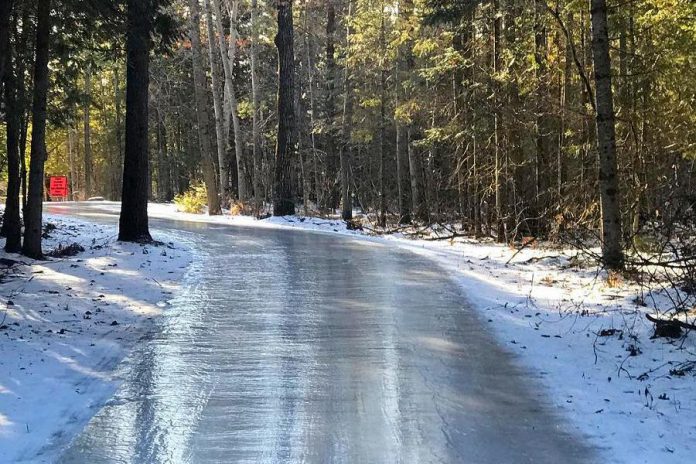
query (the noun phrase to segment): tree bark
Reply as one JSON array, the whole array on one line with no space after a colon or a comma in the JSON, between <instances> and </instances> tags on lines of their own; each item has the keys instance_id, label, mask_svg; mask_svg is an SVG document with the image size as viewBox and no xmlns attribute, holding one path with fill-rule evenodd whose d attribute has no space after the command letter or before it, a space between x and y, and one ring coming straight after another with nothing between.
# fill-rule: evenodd
<instances>
[{"instance_id":1,"label":"tree bark","mask_svg":"<svg viewBox=\"0 0 696 464\"><path fill-rule=\"evenodd\" d=\"M386 116L387 94L387 71L382 63L380 71L380 113L379 132L380 136L379 145L379 154L378 205L379 212L378 221L378 225L384 229L386 226L386 199L385 186L386 164L385 154L386 150ZM385 5L384 0L381 0L380 7L380 52L386 57L386 39L385 16Z\"/></svg>"},{"instance_id":2,"label":"tree bark","mask_svg":"<svg viewBox=\"0 0 696 464\"><path fill-rule=\"evenodd\" d=\"M151 1L129 0L127 4L127 45L126 104L125 137L122 200L119 224L119 241L146 242L152 240L149 230L147 207L149 188L148 106L149 92L149 55L151 44L151 34L154 11Z\"/></svg>"},{"instance_id":3,"label":"tree bark","mask_svg":"<svg viewBox=\"0 0 696 464\"><path fill-rule=\"evenodd\" d=\"M204 3L207 29L209 65L211 74L211 83L216 134L216 142L218 160L219 178L221 192L225 197L229 192L229 179L228 166L226 157L227 145L227 140L224 127L223 103L218 82L218 68L215 62L215 35L213 27L213 21L210 0L205 0ZM223 53L223 60L226 60Z\"/></svg>"},{"instance_id":4,"label":"tree bark","mask_svg":"<svg viewBox=\"0 0 696 464\"><path fill-rule=\"evenodd\" d=\"M0 3L0 91L1 91L4 84L3 78L6 67L8 67L10 59L9 54L10 20L14 4L14 0L2 0ZM5 92L0 92L1 95Z\"/></svg>"},{"instance_id":5,"label":"tree bark","mask_svg":"<svg viewBox=\"0 0 696 464\"><path fill-rule=\"evenodd\" d=\"M215 176L215 169L213 159L213 152L210 134L210 121L207 109L208 105L206 93L206 80L204 70L204 59L201 51L200 32L200 9L198 0L190 0L190 30L194 84L199 141L202 163L204 180L207 191L208 215L220 215L222 211Z\"/></svg>"},{"instance_id":6,"label":"tree bark","mask_svg":"<svg viewBox=\"0 0 696 464\"><path fill-rule=\"evenodd\" d=\"M602 255L604 263L607 268L617 270L622 268L624 258L621 243L621 230L620 199L617 170L616 151L615 118L613 102L610 49L606 0L591 0L592 46L596 92L596 122L597 144L599 160L599 181L602 227Z\"/></svg>"},{"instance_id":7,"label":"tree bark","mask_svg":"<svg viewBox=\"0 0 696 464\"><path fill-rule=\"evenodd\" d=\"M399 224L406 224L411 222L412 207L418 200L413 195L415 186L417 191L417 183L413 183L411 166L412 162L410 146L411 141L410 137L409 122L396 120L396 157L399 213L400 211ZM408 100L409 95L404 86L404 81L408 78L412 64L411 41L407 40L400 48L397 53L396 64L396 107L398 108L400 103ZM400 13L402 22L409 22L409 16L413 13L413 4L412 0L405 0L401 6Z\"/></svg>"},{"instance_id":8,"label":"tree bark","mask_svg":"<svg viewBox=\"0 0 696 464\"><path fill-rule=\"evenodd\" d=\"M295 152L295 129L294 88L294 61L292 0L277 0L277 15L278 31L275 39L278 55L278 130L275 158L273 200L273 214L277 216L292 215L295 211L291 183L291 161Z\"/></svg>"},{"instance_id":9,"label":"tree bark","mask_svg":"<svg viewBox=\"0 0 696 464\"><path fill-rule=\"evenodd\" d=\"M83 159L84 165L84 175L85 179L84 186L85 191L84 194L85 200L90 198L93 194L92 189L92 179L93 175L92 168L91 126L90 114L91 100L91 71L88 66L85 72L84 81L83 112L84 155Z\"/></svg>"},{"instance_id":10,"label":"tree bark","mask_svg":"<svg viewBox=\"0 0 696 464\"><path fill-rule=\"evenodd\" d=\"M252 135L253 179L253 184L256 214L258 215L262 205L263 200L262 193L262 161L263 155L261 143L260 128L260 101L258 77L257 73L258 63L258 44L259 40L258 23L258 4L257 0L252 0L251 5L251 30L250 61L252 109L253 113L252 118Z\"/></svg>"},{"instance_id":11,"label":"tree bark","mask_svg":"<svg viewBox=\"0 0 696 464\"><path fill-rule=\"evenodd\" d=\"M316 147L315 126L316 126L315 119L314 76L314 65L312 59L313 49L311 41L310 31L308 25L309 8L306 8L304 17L305 37L305 47L307 58L307 73L309 101L309 109L310 121L309 134L312 158L316 204L318 206L320 202L321 193L320 188L318 162L318 155ZM304 200L306 205L307 199ZM310 190L308 186L307 191Z\"/></svg>"},{"instance_id":12,"label":"tree bark","mask_svg":"<svg viewBox=\"0 0 696 464\"><path fill-rule=\"evenodd\" d=\"M19 148L20 132L20 110L17 104L16 83L16 76L13 64L13 56L8 33L0 44L6 61L4 72L0 76L4 84L4 90L6 114L6 143L8 172L7 195L2 227L0 234L6 238L5 251L13 254L21 251L20 193L20 152Z\"/></svg>"},{"instance_id":13,"label":"tree bark","mask_svg":"<svg viewBox=\"0 0 696 464\"><path fill-rule=\"evenodd\" d=\"M535 127L536 149L535 166L536 188L536 202L538 209L537 214L544 214L549 204L550 169L550 155L552 151L551 137L552 131L550 117L548 113L548 81L547 38L546 25L544 20L546 12L546 2L542 0L534 0L534 45L536 92L536 122Z\"/></svg>"},{"instance_id":14,"label":"tree bark","mask_svg":"<svg viewBox=\"0 0 696 464\"><path fill-rule=\"evenodd\" d=\"M228 10L230 14L230 44L228 48L225 39L225 33L221 19L222 15L219 0L212 0L214 9L216 31L219 38L219 48L221 55L225 80L225 96L224 100L225 106L224 116L225 144L229 139L230 123L233 130L235 159L236 163L238 196L240 200L245 201L249 196L249 189L247 185L247 177L245 168L242 133L237 108L238 106L233 76L234 64L236 57L236 27L238 4L237 0L233 0L232 4L228 4Z\"/></svg>"},{"instance_id":15,"label":"tree bark","mask_svg":"<svg viewBox=\"0 0 696 464\"><path fill-rule=\"evenodd\" d=\"M167 160L166 133L162 114L159 107L155 106L156 130L155 136L157 149L157 194L156 196L158 201L167 201L171 199L167 197L168 182L167 177Z\"/></svg>"},{"instance_id":16,"label":"tree bark","mask_svg":"<svg viewBox=\"0 0 696 464\"><path fill-rule=\"evenodd\" d=\"M69 175L69 183L70 193L74 200L73 194L76 190L76 176L77 176L75 164L75 138L74 129L72 126L68 128L68 153Z\"/></svg>"},{"instance_id":17,"label":"tree bark","mask_svg":"<svg viewBox=\"0 0 696 464\"><path fill-rule=\"evenodd\" d=\"M34 73L34 88L32 108L32 132L29 179L27 203L24 218L25 227L22 254L35 259L43 258L42 245L42 214L44 191L44 169L47 156L46 141L47 101L49 82L49 60L51 21L50 15L51 7L50 0L37 0L37 14Z\"/></svg>"},{"instance_id":18,"label":"tree bark","mask_svg":"<svg viewBox=\"0 0 696 464\"><path fill-rule=\"evenodd\" d=\"M246 157L244 150L244 142L240 119L238 113L238 103L236 93L236 87L233 80L229 91L230 113L231 117L234 140L235 159L236 163L238 190L238 196L241 202L246 202L249 197L249 192ZM228 57L230 65L230 69L233 70L236 59L237 47L237 30L236 26L238 19L239 0L234 0L231 2L228 0L228 8L230 20L230 45L228 51Z\"/></svg>"},{"instance_id":19,"label":"tree bark","mask_svg":"<svg viewBox=\"0 0 696 464\"><path fill-rule=\"evenodd\" d=\"M339 154L341 173L341 189L342 219L347 221L352 219L352 211L353 207L352 202L351 175L352 138L353 114L353 94L350 63L350 49L348 45L346 52L344 70L344 103L341 134L342 138ZM352 10L352 2L349 0L347 14L345 19L346 27L346 43L350 45L350 38L352 33L350 25Z\"/></svg>"},{"instance_id":20,"label":"tree bark","mask_svg":"<svg viewBox=\"0 0 696 464\"><path fill-rule=\"evenodd\" d=\"M326 181L327 181L324 205L322 205L324 209L333 211L337 207L338 197L335 186L336 182L337 164L337 158L334 127L336 116L336 82L335 41L336 25L335 0L327 0L327 14L325 60L326 60L325 71L326 94L324 103L325 123L327 129L325 139L326 163Z\"/></svg>"},{"instance_id":21,"label":"tree bark","mask_svg":"<svg viewBox=\"0 0 696 464\"><path fill-rule=\"evenodd\" d=\"M396 121L395 140L396 168L397 194L398 198L399 218L399 224L407 224L411 222L410 205L410 188L407 177L408 161L408 154L407 150L408 140L406 130L401 122ZM399 66L397 63L396 75L397 87L400 87ZM397 96L396 107L399 103L398 95L401 89L397 88Z\"/></svg>"},{"instance_id":22,"label":"tree bark","mask_svg":"<svg viewBox=\"0 0 696 464\"><path fill-rule=\"evenodd\" d=\"M506 215L504 210L503 183L501 174L503 169L500 142L500 134L501 116L499 96L500 90L497 79L497 74L500 72L501 62L501 24L502 20L501 16L499 0L494 0L493 39L493 57L492 61L493 67L493 95L494 141L494 185L495 201L496 223L496 238L497 242L501 243L505 242L507 233L505 223Z\"/></svg>"},{"instance_id":23,"label":"tree bark","mask_svg":"<svg viewBox=\"0 0 696 464\"><path fill-rule=\"evenodd\" d=\"M114 93L115 115L115 139L117 150L117 154L116 158L113 162L113 189L116 194L114 200L120 200L121 196L120 192L122 183L123 161L123 157L124 149L123 145L121 112L122 104L119 73L117 65L114 69Z\"/></svg>"}]
</instances>

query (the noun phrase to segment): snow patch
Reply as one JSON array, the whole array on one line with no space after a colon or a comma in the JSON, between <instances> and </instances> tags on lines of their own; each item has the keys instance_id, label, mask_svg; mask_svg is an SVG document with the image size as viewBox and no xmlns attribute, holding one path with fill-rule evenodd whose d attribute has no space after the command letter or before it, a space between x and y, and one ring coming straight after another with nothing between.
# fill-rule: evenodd
<instances>
[{"instance_id":1,"label":"snow patch","mask_svg":"<svg viewBox=\"0 0 696 464\"><path fill-rule=\"evenodd\" d=\"M57 216L47 216L44 221L57 226L46 230L44 245L46 251L78 243L86 250L74 256L35 261L2 252L0 257L17 263L0 269L0 451L0 462L51 462L72 437L81 430L93 415L115 392L120 382L114 369L135 344L153 329L156 319L166 311L166 300L170 299L192 258L188 249L178 236L159 234L158 239L170 242L159 246L118 243L114 226L99 225Z\"/></svg>"}]
</instances>

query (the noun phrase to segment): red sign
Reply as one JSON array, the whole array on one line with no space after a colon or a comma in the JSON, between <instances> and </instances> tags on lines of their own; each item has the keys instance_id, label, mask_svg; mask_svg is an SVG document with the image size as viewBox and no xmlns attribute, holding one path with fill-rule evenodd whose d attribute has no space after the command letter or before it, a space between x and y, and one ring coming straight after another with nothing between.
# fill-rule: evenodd
<instances>
[{"instance_id":1,"label":"red sign","mask_svg":"<svg viewBox=\"0 0 696 464\"><path fill-rule=\"evenodd\" d=\"M49 179L49 195L52 197L68 197L68 178L65 176L51 176Z\"/></svg>"}]
</instances>

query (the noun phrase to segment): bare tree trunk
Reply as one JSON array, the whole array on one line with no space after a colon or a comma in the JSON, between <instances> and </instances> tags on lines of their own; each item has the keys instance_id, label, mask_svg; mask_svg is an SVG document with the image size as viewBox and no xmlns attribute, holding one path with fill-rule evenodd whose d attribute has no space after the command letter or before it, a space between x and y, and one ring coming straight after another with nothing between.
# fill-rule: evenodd
<instances>
[{"instance_id":1,"label":"bare tree trunk","mask_svg":"<svg viewBox=\"0 0 696 464\"><path fill-rule=\"evenodd\" d=\"M542 0L534 0L535 11L534 16L534 38L535 75L537 88L536 93L536 149L535 166L536 188L536 202L539 210L536 214L543 214L548 206L549 186L551 177L547 171L550 163L551 144L550 139L552 131L547 107L548 95L547 72L548 68L547 57L547 38L546 25L544 20L546 12L546 2Z\"/></svg>"},{"instance_id":2,"label":"bare tree trunk","mask_svg":"<svg viewBox=\"0 0 696 464\"><path fill-rule=\"evenodd\" d=\"M252 118L252 142L253 170L253 184L255 200L255 206L256 214L259 214L262 204L263 199L262 192L262 173L261 171L263 164L262 160L263 156L260 133L260 104L259 87L257 71L258 65L258 44L259 40L258 23L258 4L257 0L252 0L251 7L251 44L250 44L252 108L253 113Z\"/></svg>"},{"instance_id":3,"label":"bare tree trunk","mask_svg":"<svg viewBox=\"0 0 696 464\"><path fill-rule=\"evenodd\" d=\"M171 162L172 162L169 149L169 141L165 116L162 116L160 123L160 131L163 165L160 179L163 184L163 199L168 202L172 200L174 196L172 185Z\"/></svg>"},{"instance_id":4,"label":"bare tree trunk","mask_svg":"<svg viewBox=\"0 0 696 464\"><path fill-rule=\"evenodd\" d=\"M292 0L277 0L277 16L278 30L275 41L278 52L278 132L275 157L273 201L273 215L278 216L292 215L296 211L292 197L291 178L291 160L295 152L295 129L294 88L294 59L293 34Z\"/></svg>"},{"instance_id":5,"label":"bare tree trunk","mask_svg":"<svg viewBox=\"0 0 696 464\"><path fill-rule=\"evenodd\" d=\"M212 0L215 16L216 31L219 38L219 48L221 55L225 80L225 110L224 114L225 122L225 141L229 140L230 122L233 128L235 156L237 171L238 194L240 201L245 201L249 198L243 148L243 141L237 109L238 105L233 77L233 70L236 57L236 43L237 37L236 26L238 7L238 0L227 1L230 20L230 43L228 47L225 41L225 32L221 21L222 15L219 0Z\"/></svg>"},{"instance_id":6,"label":"bare tree trunk","mask_svg":"<svg viewBox=\"0 0 696 464\"><path fill-rule=\"evenodd\" d=\"M427 215L423 198L421 173L422 169L420 159L413 146L413 141L414 123L410 121L405 124L405 159L407 161L408 175L408 179L407 184L410 180L411 214L415 216L418 220L427 221ZM412 39L408 39L402 46L401 54L403 61L405 75L408 80L411 77L415 68L415 61L412 50L413 44ZM401 13L404 21L409 22L414 14L415 9L413 0L403 0ZM404 100L409 100L412 96L412 91L404 89ZM413 118L410 114L408 118ZM410 85L406 88L410 89Z\"/></svg>"},{"instance_id":7,"label":"bare tree trunk","mask_svg":"<svg viewBox=\"0 0 696 464\"><path fill-rule=\"evenodd\" d=\"M239 198L242 202L246 202L250 197L250 189L248 183L247 164L244 149L244 140L238 113L238 104L234 82L232 81L233 85L229 89L229 99L231 111L230 110L234 139L234 145L237 173ZM230 22L230 45L228 51L230 69L234 70L234 64L236 60L237 40L237 24L238 18L239 0L227 0Z\"/></svg>"},{"instance_id":8,"label":"bare tree trunk","mask_svg":"<svg viewBox=\"0 0 696 464\"><path fill-rule=\"evenodd\" d=\"M212 14L210 0L205 0L204 3L206 17L209 65L211 74L211 84L213 100L214 115L216 134L216 141L220 188L221 193L225 198L229 193L229 179L228 166L226 158L227 140L224 127L223 114L223 102L218 81L218 68L215 62L215 55L214 50L217 48L215 44Z\"/></svg>"},{"instance_id":9,"label":"bare tree trunk","mask_svg":"<svg viewBox=\"0 0 696 464\"><path fill-rule=\"evenodd\" d=\"M409 123L406 127L406 151L408 163L408 168L410 184L411 198L411 211L418 220L424 220L422 212L422 196L419 179L420 164L413 146L412 139L413 125Z\"/></svg>"},{"instance_id":10,"label":"bare tree trunk","mask_svg":"<svg viewBox=\"0 0 696 464\"><path fill-rule=\"evenodd\" d=\"M114 94L115 116L115 135L117 151L117 155L114 161L113 176L113 189L116 194L115 196L115 200L121 200L121 190L123 166L123 160L124 152L122 130L122 121L121 117L122 105L120 86L120 80L118 66L114 67Z\"/></svg>"},{"instance_id":11,"label":"bare tree trunk","mask_svg":"<svg viewBox=\"0 0 696 464\"><path fill-rule=\"evenodd\" d=\"M16 69L16 78L15 82L17 87L17 115L19 123L20 182L21 200L22 213L26 210L27 188L26 150L28 133L29 117L25 101L27 95L25 77L27 66L24 60L18 60L13 64ZM15 50L26 50L30 43L31 28L22 28ZM31 15L31 8L24 8L21 20L23 24L29 24Z\"/></svg>"},{"instance_id":12,"label":"bare tree trunk","mask_svg":"<svg viewBox=\"0 0 696 464\"><path fill-rule=\"evenodd\" d=\"M409 141L406 130L403 123L397 120L395 134L396 170L396 174L399 216L398 224L407 224L411 222L410 199L410 185L407 177L408 161L408 153L407 149ZM401 59L397 57L395 69L396 95L396 106L397 108L402 98Z\"/></svg>"},{"instance_id":13,"label":"bare tree trunk","mask_svg":"<svg viewBox=\"0 0 696 464\"><path fill-rule=\"evenodd\" d=\"M194 85L199 140L204 180L207 191L208 215L221 215L220 201L215 174L215 169L213 159L213 151L210 134L210 121L207 109L208 105L206 93L207 86L204 69L204 61L201 49L200 34L200 9L198 0L190 0L190 31Z\"/></svg>"},{"instance_id":14,"label":"bare tree trunk","mask_svg":"<svg viewBox=\"0 0 696 464\"><path fill-rule=\"evenodd\" d=\"M3 0L0 4L0 95L3 95L4 77L5 69L10 66L10 59L9 55L10 49L10 44L9 40L10 36L10 19L14 4L14 0Z\"/></svg>"},{"instance_id":15,"label":"bare tree trunk","mask_svg":"<svg viewBox=\"0 0 696 464\"><path fill-rule=\"evenodd\" d=\"M149 88L149 54L151 46L151 33L154 13L152 3L139 0L127 0L127 51L125 142L121 212L119 222L119 241L146 242L152 240L149 230L147 207L150 180L149 173L148 118Z\"/></svg>"},{"instance_id":16,"label":"bare tree trunk","mask_svg":"<svg viewBox=\"0 0 696 464\"><path fill-rule=\"evenodd\" d=\"M326 86L325 109L325 124L327 128L325 139L326 163L326 178L327 182L324 208L333 212L337 206L338 198L335 187L335 183L337 170L337 158L334 127L336 116L336 81L335 44L336 21L335 4L335 0L327 0L326 48L325 50L326 70L325 78Z\"/></svg>"},{"instance_id":17,"label":"bare tree trunk","mask_svg":"<svg viewBox=\"0 0 696 464\"><path fill-rule=\"evenodd\" d=\"M42 245L42 211L44 196L44 168L47 157L46 140L47 101L49 82L49 59L51 20L50 14L51 10L50 0L37 0L37 17L35 51L34 82L34 90L32 108L32 132L29 183L27 202L24 218L25 226L22 254L37 259L43 258Z\"/></svg>"},{"instance_id":18,"label":"bare tree trunk","mask_svg":"<svg viewBox=\"0 0 696 464\"><path fill-rule=\"evenodd\" d=\"M557 184L556 193L559 204L562 204L564 198L565 178L565 158L567 142L566 130L569 125L568 118L570 111L573 91L572 87L573 51L572 36L569 34L565 39L563 81L560 87L560 99L561 115L558 134L557 171ZM567 16L567 21L568 27L572 30L574 24L573 13L569 12Z\"/></svg>"},{"instance_id":19,"label":"bare tree trunk","mask_svg":"<svg viewBox=\"0 0 696 464\"><path fill-rule=\"evenodd\" d=\"M494 0L493 41L493 58L492 62L493 66L494 84L493 95L494 141L494 182L496 225L496 240L500 243L505 242L506 238L505 216L503 198L503 183L501 180L502 163L501 156L499 129L501 116L499 107L500 103L498 96L500 91L497 81L497 75L500 71L501 23L501 16L499 0Z\"/></svg>"},{"instance_id":20,"label":"bare tree trunk","mask_svg":"<svg viewBox=\"0 0 696 464\"><path fill-rule=\"evenodd\" d=\"M344 72L344 103L341 135L342 133L341 147L339 153L341 172L341 189L342 219L347 220L351 220L353 207L352 202L351 175L352 133L353 101L350 63L349 65L350 55L349 48L347 48L345 59ZM350 27L350 23L352 12L352 1L349 1L346 19L346 43L349 44L352 32Z\"/></svg>"},{"instance_id":21,"label":"bare tree trunk","mask_svg":"<svg viewBox=\"0 0 696 464\"><path fill-rule=\"evenodd\" d=\"M114 192L118 189L112 189L111 181L112 175L111 169L114 164L114 160L117 156L114 152L115 145L111 143L107 143L104 148L105 154L105 162L104 176L101 182L96 184L101 186L100 193L110 200L114 200L118 194ZM106 128L110 126L109 112L101 111L100 114L102 127ZM108 95L104 80L98 80L100 92L104 100L108 99ZM69 158L72 158L72 154L69 152Z\"/></svg>"},{"instance_id":22,"label":"bare tree trunk","mask_svg":"<svg viewBox=\"0 0 696 464\"><path fill-rule=\"evenodd\" d=\"M314 87L314 73L312 57L312 49L308 24L308 7L305 10L305 46L307 58L308 91L309 97L310 113L310 125L309 132L311 148L316 202L317 208L321 201L320 197L321 195L319 185L318 156L316 147L315 128L315 110Z\"/></svg>"},{"instance_id":23,"label":"bare tree trunk","mask_svg":"<svg viewBox=\"0 0 696 464\"><path fill-rule=\"evenodd\" d=\"M621 243L621 223L619 186L617 172L615 122L613 100L609 37L606 0L591 0L592 46L595 73L596 95L596 121L597 143L599 159L599 179L600 199L602 218L602 255L604 263L609 269L621 269L623 265L623 253Z\"/></svg>"},{"instance_id":24,"label":"bare tree trunk","mask_svg":"<svg viewBox=\"0 0 696 464\"><path fill-rule=\"evenodd\" d=\"M92 168L91 126L90 112L92 91L91 86L91 71L88 64L84 77L84 84L83 117L84 151L84 156L83 160L84 164L84 174L85 180L84 184L85 192L85 200L93 196L92 187L92 179L93 175Z\"/></svg>"},{"instance_id":25,"label":"bare tree trunk","mask_svg":"<svg viewBox=\"0 0 696 464\"><path fill-rule=\"evenodd\" d=\"M20 135L20 109L17 101L16 76L13 60L13 51L10 45L9 32L1 39L0 46L6 59L4 73L0 72L0 77L4 85L4 89L6 116L6 140L8 176L7 187L7 196L0 235L6 237L5 252L16 253L21 251L20 191L20 151L19 147Z\"/></svg>"},{"instance_id":26,"label":"bare tree trunk","mask_svg":"<svg viewBox=\"0 0 696 464\"><path fill-rule=\"evenodd\" d=\"M157 182L156 197L158 201L165 201L165 185L164 178L166 147L164 147L162 115L158 106L155 106L156 130L155 138L157 150L157 162L156 166L157 170Z\"/></svg>"},{"instance_id":27,"label":"bare tree trunk","mask_svg":"<svg viewBox=\"0 0 696 464\"><path fill-rule=\"evenodd\" d=\"M68 127L68 144L69 166L69 184L70 192L74 200L74 193L76 189L75 180L76 176L75 159L75 135L73 127Z\"/></svg>"},{"instance_id":28,"label":"bare tree trunk","mask_svg":"<svg viewBox=\"0 0 696 464\"><path fill-rule=\"evenodd\" d=\"M381 228L386 228L386 205L385 182L386 167L385 158L386 130L386 116L387 92L386 87L387 71L382 64L380 71L380 119L379 132L380 136L379 147L379 152L378 207L379 211L378 224ZM380 51L384 57L386 52L385 3L381 0L380 7Z\"/></svg>"}]
</instances>

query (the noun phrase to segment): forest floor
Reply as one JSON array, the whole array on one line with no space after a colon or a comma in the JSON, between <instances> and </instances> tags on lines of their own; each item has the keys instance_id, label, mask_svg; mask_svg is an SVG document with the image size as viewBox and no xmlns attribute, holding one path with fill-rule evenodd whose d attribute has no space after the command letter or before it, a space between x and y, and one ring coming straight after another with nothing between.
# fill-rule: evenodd
<instances>
[{"instance_id":1,"label":"forest floor","mask_svg":"<svg viewBox=\"0 0 696 464\"><path fill-rule=\"evenodd\" d=\"M521 364L536 373L549 398L578 434L589 438L608 462L682 463L692 460L696 433L696 392L692 360L696 360L696 340L693 334L679 339L652 338L655 329L644 315L668 308L674 295L661 288L644 288L627 279L613 278L578 257L578 251L535 244L520 251L504 245L461 237L446 241L434 231L414 239L407 229L395 234L348 230L344 221L300 216L259 220L241 216L210 217L177 212L174 205L151 204L150 217L255 227L302 229L388 243L429 258L460 285L466 298L479 310L479 316L510 352L514 353ZM129 348L152 328L152 322L165 309L178 280L192 257L182 244L155 246L121 244L115 241L115 228L54 216L46 220L58 227L47 234L46 250L78 242L87 250L75 256L34 263L14 255L0 254L0 258L21 261L13 265L0 259L0 450L8 463L51 450L51 444L78 431L115 390L118 381L113 367L127 355ZM103 202L102 208L118 210L118 203Z\"/></svg>"},{"instance_id":2,"label":"forest floor","mask_svg":"<svg viewBox=\"0 0 696 464\"><path fill-rule=\"evenodd\" d=\"M118 243L116 239L116 228L60 217L45 217L44 250L54 250L78 244L85 250L72 256L69 249L45 261L33 261L20 256L0 252L0 462L40 462L56 453L54 448L78 432L115 392L119 381L115 366L125 358L134 344L152 330L157 317L167 305L192 257L184 245L167 242L156 246ZM157 239L167 241L171 238L158 233Z\"/></svg>"},{"instance_id":3,"label":"forest floor","mask_svg":"<svg viewBox=\"0 0 696 464\"><path fill-rule=\"evenodd\" d=\"M257 220L244 216L211 217L177 212L174 205L151 205L150 214L154 217L233 224L242 226L291 228L347 235L394 244L431 259L459 284L468 300L478 309L481 319L489 325L502 344L519 359L520 363L537 374L550 399L581 435L587 436L605 455L608 462L645 463L681 463L693 460L696 432L696 336L692 333L678 339L654 338L654 326L644 315L669 310L675 298L685 298L684 304L696 306L690 297L659 285L650 288L620 277L610 277L576 251L537 243L520 250L505 245L462 237L446 240L440 239L451 234L446 230L413 237L406 230L390 234L368 231L348 230L342 220L295 216Z\"/></svg>"}]
</instances>

